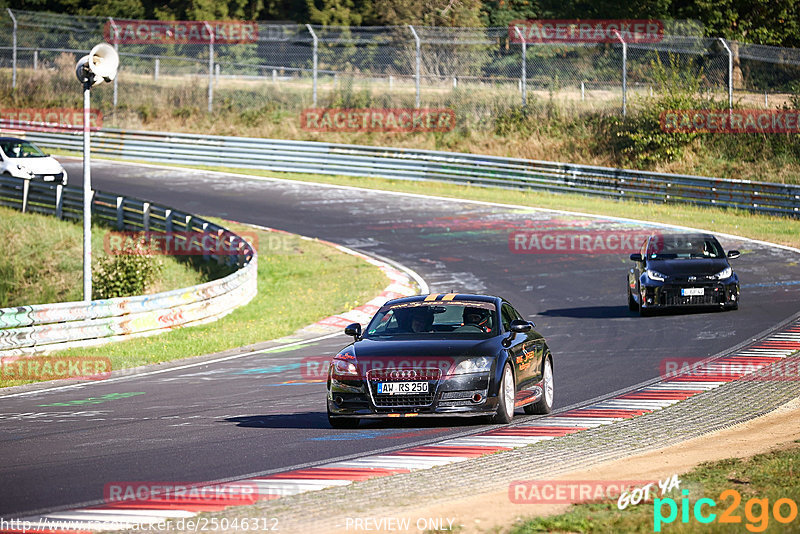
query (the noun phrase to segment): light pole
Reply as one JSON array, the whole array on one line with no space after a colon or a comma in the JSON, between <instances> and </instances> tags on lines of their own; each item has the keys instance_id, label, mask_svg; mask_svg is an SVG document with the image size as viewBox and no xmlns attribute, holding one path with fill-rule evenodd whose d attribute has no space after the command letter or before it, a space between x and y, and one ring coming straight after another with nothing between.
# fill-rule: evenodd
<instances>
[{"instance_id":1,"label":"light pole","mask_svg":"<svg viewBox=\"0 0 800 534\"><path fill-rule=\"evenodd\" d=\"M92 197L90 163L90 93L91 87L99 83L112 81L116 75L119 64L119 57L114 48L104 42L92 48L90 53L79 60L76 66L76 76L83 86L84 105L83 122L83 154L84 158L83 173L83 283L84 302L92 301L91 255L91 209Z\"/></svg>"}]
</instances>

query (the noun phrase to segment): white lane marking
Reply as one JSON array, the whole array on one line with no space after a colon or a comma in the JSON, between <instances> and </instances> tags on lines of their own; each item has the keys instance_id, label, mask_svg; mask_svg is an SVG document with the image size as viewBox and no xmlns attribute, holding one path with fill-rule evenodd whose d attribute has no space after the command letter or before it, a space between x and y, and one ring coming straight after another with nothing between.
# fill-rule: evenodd
<instances>
[{"instance_id":1,"label":"white lane marking","mask_svg":"<svg viewBox=\"0 0 800 534\"><path fill-rule=\"evenodd\" d=\"M521 436L517 437L495 436L488 436L486 437L471 437L457 438L440 442L444 446L480 446L516 448L543 441L551 440L556 436Z\"/></svg>"},{"instance_id":2,"label":"white lane marking","mask_svg":"<svg viewBox=\"0 0 800 534\"><path fill-rule=\"evenodd\" d=\"M659 409L680 402L680 399L661 400L643 399L610 399L591 406L594 409Z\"/></svg>"},{"instance_id":3,"label":"white lane marking","mask_svg":"<svg viewBox=\"0 0 800 534\"><path fill-rule=\"evenodd\" d=\"M793 350L760 349L753 348L734 353L725 357L750 356L783 358L797 351Z\"/></svg>"},{"instance_id":4,"label":"white lane marking","mask_svg":"<svg viewBox=\"0 0 800 534\"><path fill-rule=\"evenodd\" d=\"M248 481L254 482L258 488L258 495L261 496L271 495L286 496L317 490L325 489L331 487L343 486L351 484L352 480L338 480L316 479L311 480L303 479L281 480L259 480L249 479Z\"/></svg>"},{"instance_id":5,"label":"white lane marking","mask_svg":"<svg viewBox=\"0 0 800 534\"><path fill-rule=\"evenodd\" d=\"M258 478L244 479L248 482L254 482L260 487L266 487L297 486L301 486L305 485L312 486L323 484L330 486L343 485L351 484L352 480L342 479L331 479L320 477L322 478Z\"/></svg>"},{"instance_id":6,"label":"white lane marking","mask_svg":"<svg viewBox=\"0 0 800 534\"><path fill-rule=\"evenodd\" d=\"M99 381L84 382L77 384L61 386L4 395L0 395L0 399L60 391L84 387L97 384L106 384L119 381L132 379L186 369L237 359L278 349L283 349L316 342L342 335L339 331L332 333L312 338L258 350L215 359L178 366L164 369L160 369L141 373L109 378Z\"/></svg>"},{"instance_id":7,"label":"white lane marking","mask_svg":"<svg viewBox=\"0 0 800 534\"><path fill-rule=\"evenodd\" d=\"M678 381L667 380L666 383L671 384L687 384L692 386L696 389L703 389L708 390L713 389L727 383L727 381L713 381L703 380L699 378L697 380L693 380L687 377L682 379Z\"/></svg>"},{"instance_id":8,"label":"white lane marking","mask_svg":"<svg viewBox=\"0 0 800 534\"><path fill-rule=\"evenodd\" d=\"M661 382L629 393L650 392L659 392L663 390L688 390L690 391L708 389L712 389L714 388L704 388L688 382Z\"/></svg>"},{"instance_id":9,"label":"white lane marking","mask_svg":"<svg viewBox=\"0 0 800 534\"><path fill-rule=\"evenodd\" d=\"M428 457L406 456L387 456L370 457L330 464L326 464L325 467L334 468L344 468L363 467L376 468L422 469L441 465L445 465L454 461L460 461L467 460L467 457Z\"/></svg>"}]
</instances>

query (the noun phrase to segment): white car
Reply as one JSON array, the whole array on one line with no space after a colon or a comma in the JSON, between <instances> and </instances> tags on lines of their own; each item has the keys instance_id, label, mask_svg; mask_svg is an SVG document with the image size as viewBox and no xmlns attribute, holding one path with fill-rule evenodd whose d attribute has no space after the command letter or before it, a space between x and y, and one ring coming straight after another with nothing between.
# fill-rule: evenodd
<instances>
[{"instance_id":1,"label":"white car","mask_svg":"<svg viewBox=\"0 0 800 534\"><path fill-rule=\"evenodd\" d=\"M20 178L42 180L48 182L59 182L63 185L67 185L67 172L57 160L45 153L32 143L22 139L10 137L0 137L0 174Z\"/></svg>"}]
</instances>

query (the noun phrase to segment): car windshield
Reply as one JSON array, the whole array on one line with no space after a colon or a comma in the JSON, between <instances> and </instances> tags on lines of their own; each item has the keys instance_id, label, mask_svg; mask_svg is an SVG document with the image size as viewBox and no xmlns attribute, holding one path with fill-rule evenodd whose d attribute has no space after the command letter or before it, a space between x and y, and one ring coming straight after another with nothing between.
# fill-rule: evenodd
<instances>
[{"instance_id":1,"label":"car windshield","mask_svg":"<svg viewBox=\"0 0 800 534\"><path fill-rule=\"evenodd\" d=\"M482 336L487 337L495 333L497 327L495 317L496 308L493 303L476 301L439 301L435 302L423 301L416 301L384 306L376 314L367 327L364 337L438 335L442 334L464 336Z\"/></svg>"},{"instance_id":2,"label":"car windshield","mask_svg":"<svg viewBox=\"0 0 800 534\"><path fill-rule=\"evenodd\" d=\"M0 148L7 157L12 158L29 158L46 157L46 154L41 151L38 147L27 141L17 140L0 140Z\"/></svg>"},{"instance_id":3,"label":"car windshield","mask_svg":"<svg viewBox=\"0 0 800 534\"><path fill-rule=\"evenodd\" d=\"M658 235L651 238L647 250L647 257L651 259L695 259L700 258L711 259L724 257L724 253L719 243L714 237L699 235Z\"/></svg>"}]
</instances>

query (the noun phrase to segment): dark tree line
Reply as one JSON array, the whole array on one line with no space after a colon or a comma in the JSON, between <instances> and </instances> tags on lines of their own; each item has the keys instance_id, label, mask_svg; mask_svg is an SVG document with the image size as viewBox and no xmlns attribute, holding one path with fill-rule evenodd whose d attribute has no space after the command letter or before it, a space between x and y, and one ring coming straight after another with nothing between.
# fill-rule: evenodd
<instances>
[{"instance_id":1,"label":"dark tree line","mask_svg":"<svg viewBox=\"0 0 800 534\"><path fill-rule=\"evenodd\" d=\"M178 20L219 20L228 19L290 21L315 24L363 26L413 24L443 26L505 26L512 20L541 18L558 19L693 19L703 23L707 35L724 37L753 43L796 47L800 45L800 0L629 0L622 2L615 0L492 0L484 2L475 0L178 0L169 2L146 0L0 0L0 8L7 8L80 15L111 16L116 18Z\"/></svg>"}]
</instances>

